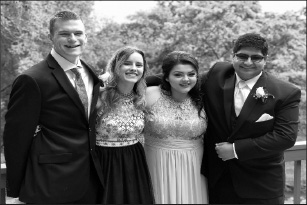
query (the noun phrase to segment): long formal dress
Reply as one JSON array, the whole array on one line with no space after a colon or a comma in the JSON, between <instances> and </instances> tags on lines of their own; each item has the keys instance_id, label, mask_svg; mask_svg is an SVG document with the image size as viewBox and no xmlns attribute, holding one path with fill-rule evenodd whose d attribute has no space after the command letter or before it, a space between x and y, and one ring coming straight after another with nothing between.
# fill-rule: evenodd
<instances>
[{"instance_id":1,"label":"long formal dress","mask_svg":"<svg viewBox=\"0 0 307 205\"><path fill-rule=\"evenodd\" d=\"M200 172L203 153L203 134L207 127L207 122L205 118L205 112L201 112L204 118L200 118L196 107L190 98L182 102L176 102L168 95L164 94L160 87L161 97L147 111L144 131L145 143L144 148L153 184L156 204L173 204L201 204L208 203L207 183L205 177Z\"/></svg>"},{"instance_id":2,"label":"long formal dress","mask_svg":"<svg viewBox=\"0 0 307 205\"><path fill-rule=\"evenodd\" d=\"M154 203L154 199L151 181L143 146L139 141L144 127L144 115L143 111L136 109L133 103L132 96L128 97L122 97L116 105L114 109L107 113L99 112L97 119L96 130L97 134L96 139L96 151L100 160L105 184L105 188L102 195L102 204L150 204Z\"/></svg>"}]
</instances>

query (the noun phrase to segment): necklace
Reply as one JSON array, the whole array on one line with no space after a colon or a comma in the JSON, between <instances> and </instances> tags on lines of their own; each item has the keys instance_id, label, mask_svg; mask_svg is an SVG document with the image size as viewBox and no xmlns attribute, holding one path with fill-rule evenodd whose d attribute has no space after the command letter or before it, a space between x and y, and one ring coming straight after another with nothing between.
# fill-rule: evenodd
<instances>
[{"instance_id":1,"label":"necklace","mask_svg":"<svg viewBox=\"0 0 307 205\"><path fill-rule=\"evenodd\" d=\"M131 98L134 96L134 92L132 89L130 93L124 93L120 92L117 88L117 92L121 97L126 98Z\"/></svg>"}]
</instances>

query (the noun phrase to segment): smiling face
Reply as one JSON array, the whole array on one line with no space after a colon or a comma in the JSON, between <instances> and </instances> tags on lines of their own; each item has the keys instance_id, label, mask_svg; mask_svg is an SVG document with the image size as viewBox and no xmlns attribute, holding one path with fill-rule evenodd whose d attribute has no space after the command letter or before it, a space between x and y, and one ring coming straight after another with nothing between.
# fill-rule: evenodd
<instances>
[{"instance_id":1,"label":"smiling face","mask_svg":"<svg viewBox=\"0 0 307 205\"><path fill-rule=\"evenodd\" d=\"M87 42L87 38L85 32L85 28L83 22L80 20L57 20L54 25L54 31L53 35L49 35L49 37L53 43L54 50L60 55L67 60L73 63L76 63L76 61L83 51Z\"/></svg>"},{"instance_id":2,"label":"smiling face","mask_svg":"<svg viewBox=\"0 0 307 205\"><path fill-rule=\"evenodd\" d=\"M126 61L124 61L122 65L117 70L117 74L119 78L119 84L123 84L130 83L134 84L139 81L142 77L144 72L144 62L143 57L140 53L136 52L133 52Z\"/></svg>"},{"instance_id":3,"label":"smiling face","mask_svg":"<svg viewBox=\"0 0 307 205\"><path fill-rule=\"evenodd\" d=\"M197 73L195 69L192 65L188 64L178 64L174 66L170 72L169 76L165 80L170 83L171 87L172 96L174 97L183 95L187 95L190 90L194 87L197 81Z\"/></svg>"},{"instance_id":4,"label":"smiling face","mask_svg":"<svg viewBox=\"0 0 307 205\"><path fill-rule=\"evenodd\" d=\"M244 80L248 80L258 75L262 71L264 67L266 62L266 58L263 59L258 62L253 62L250 57L246 60L245 61L235 56L233 58L233 66L236 72L239 76L240 78ZM259 49L252 47L244 47L242 48L235 53L238 54L243 54L251 56L260 56L264 57L260 49Z\"/></svg>"}]
</instances>

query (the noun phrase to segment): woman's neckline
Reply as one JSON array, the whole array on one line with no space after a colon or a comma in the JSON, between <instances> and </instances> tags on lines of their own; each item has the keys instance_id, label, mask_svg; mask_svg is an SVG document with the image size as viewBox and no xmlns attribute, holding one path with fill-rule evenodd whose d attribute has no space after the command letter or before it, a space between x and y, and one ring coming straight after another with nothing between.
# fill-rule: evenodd
<instances>
[{"instance_id":1,"label":"woman's neckline","mask_svg":"<svg viewBox=\"0 0 307 205\"><path fill-rule=\"evenodd\" d=\"M121 97L128 98L132 98L134 96L134 92L132 88L131 92L127 93L123 93L118 89L116 89L116 91Z\"/></svg>"},{"instance_id":2,"label":"woman's neckline","mask_svg":"<svg viewBox=\"0 0 307 205\"><path fill-rule=\"evenodd\" d=\"M171 101L177 104L183 104L189 102L191 98L190 97L188 94L187 96L184 100L180 101L173 98L173 96L169 93L171 92L162 89L161 86L159 86L160 88L161 93L163 97L165 97Z\"/></svg>"}]
</instances>

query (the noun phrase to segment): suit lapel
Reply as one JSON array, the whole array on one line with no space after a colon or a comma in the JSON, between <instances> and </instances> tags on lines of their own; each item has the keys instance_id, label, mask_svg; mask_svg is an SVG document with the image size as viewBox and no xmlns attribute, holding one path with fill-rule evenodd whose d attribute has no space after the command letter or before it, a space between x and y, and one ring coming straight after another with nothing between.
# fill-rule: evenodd
<instances>
[{"instance_id":1,"label":"suit lapel","mask_svg":"<svg viewBox=\"0 0 307 205\"><path fill-rule=\"evenodd\" d=\"M231 130L231 111L233 104L233 97L235 80L235 76L234 74L225 80L224 89L223 87L224 93L224 105L225 115L227 123L229 130Z\"/></svg>"},{"instance_id":2,"label":"suit lapel","mask_svg":"<svg viewBox=\"0 0 307 205\"><path fill-rule=\"evenodd\" d=\"M265 87L266 83L265 81L266 77L264 76L266 75L263 71L263 73L260 77L256 83L253 87L248 96L246 100L238 117L237 121L236 126L233 131L230 137L230 138L233 137L240 128L248 119L253 118L254 115L258 115L259 112L262 112L261 102L253 97L254 94L256 89L259 87Z\"/></svg>"},{"instance_id":3,"label":"suit lapel","mask_svg":"<svg viewBox=\"0 0 307 205\"><path fill-rule=\"evenodd\" d=\"M49 54L48 58L47 56L47 61L50 67L53 68L52 74L53 74L55 78L58 82L61 87L63 88L67 95L71 98L74 103L78 108L84 115L85 117L85 110L83 105L78 95L78 94L69 80L65 72L64 71L52 56Z\"/></svg>"},{"instance_id":4,"label":"suit lapel","mask_svg":"<svg viewBox=\"0 0 307 205\"><path fill-rule=\"evenodd\" d=\"M71 83L65 73L63 69L61 68L57 68L52 71L53 75L54 75L58 82L65 91L70 98L72 99L75 104L80 110L84 115L85 117L85 110L83 105L79 97L77 92L76 91L73 87Z\"/></svg>"}]
</instances>

